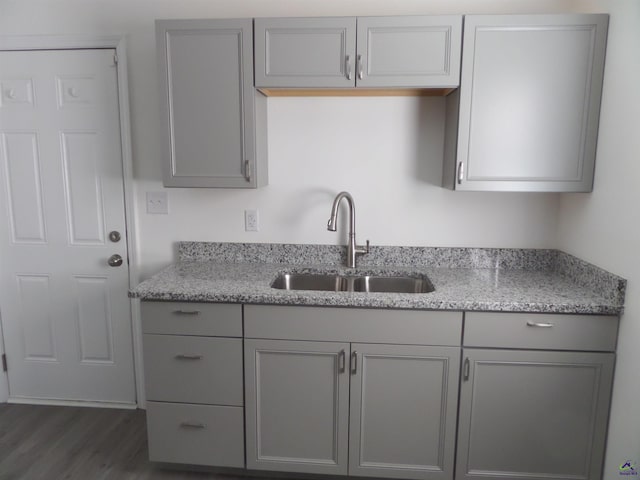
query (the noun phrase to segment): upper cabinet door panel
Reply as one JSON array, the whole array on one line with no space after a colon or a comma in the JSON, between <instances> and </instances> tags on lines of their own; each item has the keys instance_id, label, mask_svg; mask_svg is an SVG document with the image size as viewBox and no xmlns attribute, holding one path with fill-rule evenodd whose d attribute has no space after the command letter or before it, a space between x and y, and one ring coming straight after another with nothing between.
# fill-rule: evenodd
<instances>
[{"instance_id":1,"label":"upper cabinet door panel","mask_svg":"<svg viewBox=\"0 0 640 480\"><path fill-rule=\"evenodd\" d=\"M355 17L332 17L328 18L255 18L255 87L353 87L355 76L356 22Z\"/></svg>"},{"instance_id":2,"label":"upper cabinet door panel","mask_svg":"<svg viewBox=\"0 0 640 480\"><path fill-rule=\"evenodd\" d=\"M462 17L456 15L446 16L367 17L359 17L357 31L357 87L411 87L415 88L444 87L455 87L459 85L460 77L460 66Z\"/></svg>"},{"instance_id":3,"label":"upper cabinet door panel","mask_svg":"<svg viewBox=\"0 0 640 480\"><path fill-rule=\"evenodd\" d=\"M246 161L252 161L255 156L254 137L254 113L252 49L252 23L250 19L235 20L173 20L157 21L157 37L161 75L166 113L162 119L167 119L165 150L170 157L165 164L165 186L199 186L252 187Z\"/></svg>"},{"instance_id":4,"label":"upper cabinet door panel","mask_svg":"<svg viewBox=\"0 0 640 480\"><path fill-rule=\"evenodd\" d=\"M458 144L458 167L462 165L457 190L548 191L590 191L592 187L608 19L607 15L506 15L502 16L465 16L464 49L460 98L460 118Z\"/></svg>"}]
</instances>

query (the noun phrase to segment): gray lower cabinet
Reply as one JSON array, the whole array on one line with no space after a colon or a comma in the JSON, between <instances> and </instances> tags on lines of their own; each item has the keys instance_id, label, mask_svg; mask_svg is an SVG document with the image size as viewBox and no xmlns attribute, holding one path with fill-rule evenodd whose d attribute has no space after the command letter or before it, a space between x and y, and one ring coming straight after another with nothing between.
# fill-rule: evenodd
<instances>
[{"instance_id":1,"label":"gray lower cabinet","mask_svg":"<svg viewBox=\"0 0 640 480\"><path fill-rule=\"evenodd\" d=\"M349 373L346 368L346 360L349 355L349 343L266 340L247 340L245 342L245 372L247 463L248 469L320 473L330 473L346 476L348 469L347 455L349 392Z\"/></svg>"},{"instance_id":2,"label":"gray lower cabinet","mask_svg":"<svg viewBox=\"0 0 640 480\"><path fill-rule=\"evenodd\" d=\"M157 47L162 98L161 106L164 129L162 150L164 156L164 185L170 187L212 187L253 188L267 184L266 99L253 88L253 27L251 19L197 20L156 20Z\"/></svg>"},{"instance_id":3,"label":"gray lower cabinet","mask_svg":"<svg viewBox=\"0 0 640 480\"><path fill-rule=\"evenodd\" d=\"M456 347L446 347L403 345L352 344L350 425L349 432L349 474L368 477L427 479L452 479L457 405L460 349Z\"/></svg>"},{"instance_id":4,"label":"gray lower cabinet","mask_svg":"<svg viewBox=\"0 0 640 480\"><path fill-rule=\"evenodd\" d=\"M456 479L504 479L553 480L582 479L597 480L601 479L614 361L614 353L592 353L537 351L475 350L464 349L465 371L461 385L459 431Z\"/></svg>"},{"instance_id":5,"label":"gray lower cabinet","mask_svg":"<svg viewBox=\"0 0 640 480\"><path fill-rule=\"evenodd\" d=\"M143 353L147 404L147 425L150 460L165 463L176 463L244 468L244 403L243 380L242 307L238 305L168 302L142 302Z\"/></svg>"},{"instance_id":6,"label":"gray lower cabinet","mask_svg":"<svg viewBox=\"0 0 640 480\"><path fill-rule=\"evenodd\" d=\"M465 15L462 66L460 89L448 96L448 113L445 149L444 185L457 190L494 191L585 192L592 191L608 22L608 14L568 14L560 15Z\"/></svg>"},{"instance_id":7,"label":"gray lower cabinet","mask_svg":"<svg viewBox=\"0 0 640 480\"><path fill-rule=\"evenodd\" d=\"M615 355L618 319L612 316L469 312L465 314L465 326L460 396L456 480L489 479L567 480L571 479L600 480L602 473Z\"/></svg>"},{"instance_id":8,"label":"gray lower cabinet","mask_svg":"<svg viewBox=\"0 0 640 480\"><path fill-rule=\"evenodd\" d=\"M245 306L245 386L247 467L251 469L394 478L453 479L460 348L461 313L297 307ZM357 342L358 338L380 342L385 337L408 343L429 336L444 346L431 346ZM274 338L246 338L255 336Z\"/></svg>"},{"instance_id":9,"label":"gray lower cabinet","mask_svg":"<svg viewBox=\"0 0 640 480\"><path fill-rule=\"evenodd\" d=\"M459 14L436 16L285 18L255 18L255 87L315 88L392 87L431 88L459 86L459 76L462 18Z\"/></svg>"}]
</instances>

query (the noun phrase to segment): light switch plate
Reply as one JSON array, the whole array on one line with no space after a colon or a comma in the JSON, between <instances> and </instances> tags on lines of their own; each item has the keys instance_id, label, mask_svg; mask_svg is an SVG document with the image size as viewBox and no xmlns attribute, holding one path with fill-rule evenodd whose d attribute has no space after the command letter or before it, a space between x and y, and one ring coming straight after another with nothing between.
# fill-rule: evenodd
<instances>
[{"instance_id":1,"label":"light switch plate","mask_svg":"<svg viewBox=\"0 0 640 480\"><path fill-rule=\"evenodd\" d=\"M152 214L168 214L168 196L167 192L162 191L160 192L146 192L147 213Z\"/></svg>"}]
</instances>

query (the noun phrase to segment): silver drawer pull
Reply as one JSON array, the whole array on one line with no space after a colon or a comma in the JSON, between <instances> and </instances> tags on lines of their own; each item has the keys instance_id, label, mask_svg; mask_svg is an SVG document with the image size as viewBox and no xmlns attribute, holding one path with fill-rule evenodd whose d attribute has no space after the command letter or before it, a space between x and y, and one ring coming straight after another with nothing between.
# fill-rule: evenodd
<instances>
[{"instance_id":1,"label":"silver drawer pull","mask_svg":"<svg viewBox=\"0 0 640 480\"><path fill-rule=\"evenodd\" d=\"M172 312L177 315L198 315L202 312L195 310L191 311L187 310L176 310Z\"/></svg>"},{"instance_id":2,"label":"silver drawer pull","mask_svg":"<svg viewBox=\"0 0 640 480\"><path fill-rule=\"evenodd\" d=\"M181 360L201 360L203 357L203 355L192 355L182 354L178 354L174 356L176 357L174 358Z\"/></svg>"},{"instance_id":3,"label":"silver drawer pull","mask_svg":"<svg viewBox=\"0 0 640 480\"><path fill-rule=\"evenodd\" d=\"M200 423L185 421L180 423L180 427L185 428L203 429L206 428L206 424Z\"/></svg>"},{"instance_id":4,"label":"silver drawer pull","mask_svg":"<svg viewBox=\"0 0 640 480\"><path fill-rule=\"evenodd\" d=\"M554 324L550 323L543 323L537 322L527 321L527 326L531 327L546 328L550 328L554 326Z\"/></svg>"}]
</instances>

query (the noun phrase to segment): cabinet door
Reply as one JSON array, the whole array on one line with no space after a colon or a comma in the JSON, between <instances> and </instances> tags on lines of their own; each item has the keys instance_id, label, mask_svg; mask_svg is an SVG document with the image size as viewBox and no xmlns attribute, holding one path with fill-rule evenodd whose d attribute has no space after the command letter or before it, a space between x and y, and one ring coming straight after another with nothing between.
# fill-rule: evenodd
<instances>
[{"instance_id":1,"label":"cabinet door","mask_svg":"<svg viewBox=\"0 0 640 480\"><path fill-rule=\"evenodd\" d=\"M465 349L460 399L459 438L456 471L456 479L510 479L525 478L529 480L578 479L597 480L601 478L614 360L614 354L600 353L576 353L541 351L475 350Z\"/></svg>"},{"instance_id":2,"label":"cabinet door","mask_svg":"<svg viewBox=\"0 0 640 480\"><path fill-rule=\"evenodd\" d=\"M257 87L355 87L356 17L331 17L329 18L255 18L255 82Z\"/></svg>"},{"instance_id":3,"label":"cabinet door","mask_svg":"<svg viewBox=\"0 0 640 480\"><path fill-rule=\"evenodd\" d=\"M453 475L460 353L460 349L455 347L437 347L361 344L352 344L351 372L350 447L349 474L370 477L429 479L452 479Z\"/></svg>"},{"instance_id":4,"label":"cabinet door","mask_svg":"<svg viewBox=\"0 0 640 480\"><path fill-rule=\"evenodd\" d=\"M498 16L465 16L457 158L457 179L455 188L461 190L583 192L592 190L608 19L607 15L502 15Z\"/></svg>"},{"instance_id":5,"label":"cabinet door","mask_svg":"<svg viewBox=\"0 0 640 480\"><path fill-rule=\"evenodd\" d=\"M345 364L349 353L349 343L261 340L245 340L246 457L248 469L318 473L347 474L349 374Z\"/></svg>"},{"instance_id":6,"label":"cabinet door","mask_svg":"<svg viewBox=\"0 0 640 480\"><path fill-rule=\"evenodd\" d=\"M255 96L253 85L252 19L228 20L157 20L156 25L157 43L161 82L164 131L163 139L165 156L164 186L183 187L254 187L265 183L266 163L256 160L266 146L256 136L256 117L262 115L264 101Z\"/></svg>"},{"instance_id":7,"label":"cabinet door","mask_svg":"<svg viewBox=\"0 0 640 480\"><path fill-rule=\"evenodd\" d=\"M358 17L357 34L356 83L358 87L412 87L416 88L439 87L455 87L459 85L462 16L457 15L445 16Z\"/></svg>"}]
</instances>

